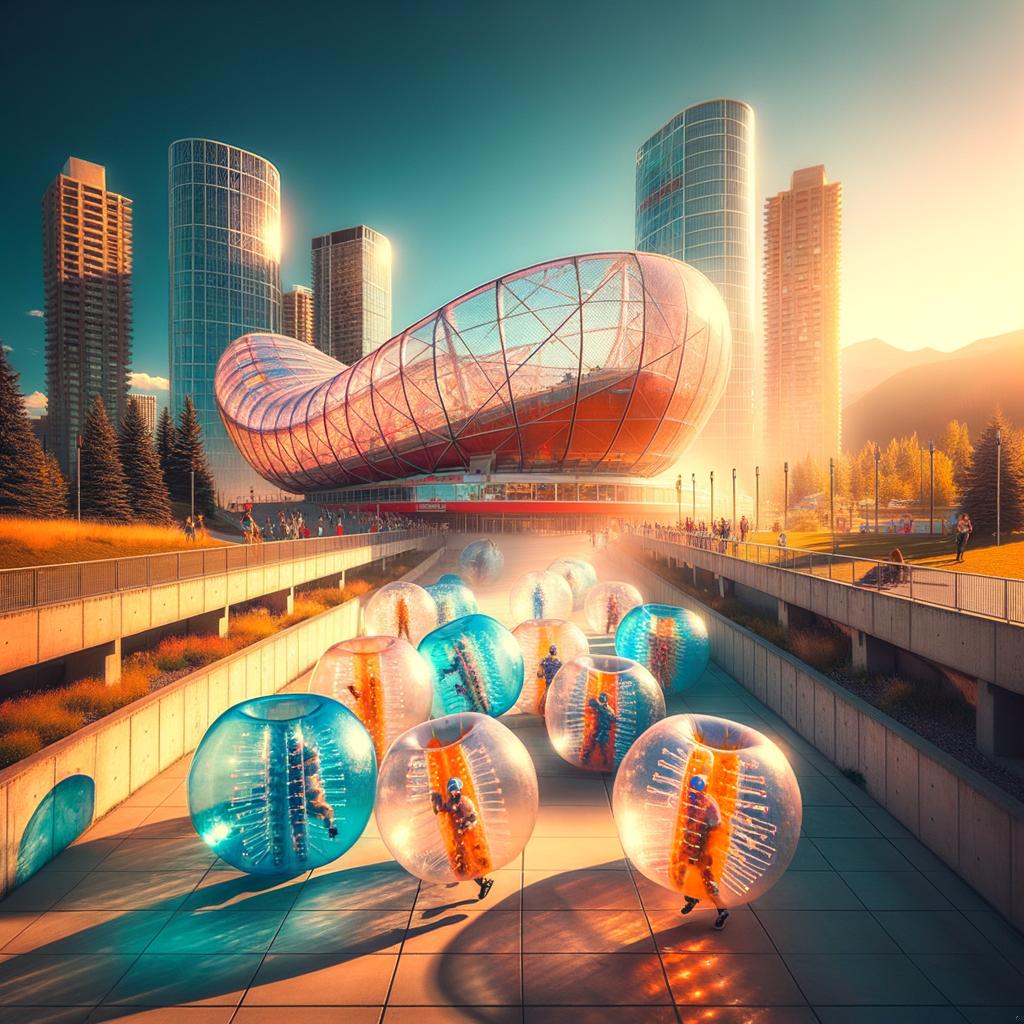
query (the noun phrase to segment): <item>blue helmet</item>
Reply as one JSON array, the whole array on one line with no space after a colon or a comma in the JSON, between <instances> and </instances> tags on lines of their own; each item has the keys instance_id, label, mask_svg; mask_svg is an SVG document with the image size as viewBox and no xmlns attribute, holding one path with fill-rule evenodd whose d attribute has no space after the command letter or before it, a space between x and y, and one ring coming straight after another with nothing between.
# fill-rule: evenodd
<instances>
[{"instance_id":1,"label":"blue helmet","mask_svg":"<svg viewBox=\"0 0 1024 1024\"><path fill-rule=\"evenodd\" d=\"M463 782L457 777L453 777L448 780L447 787L447 791L450 793L460 793L463 788Z\"/></svg>"},{"instance_id":2,"label":"blue helmet","mask_svg":"<svg viewBox=\"0 0 1024 1024\"><path fill-rule=\"evenodd\" d=\"M698 792L702 792L705 791L707 783L705 776L697 774L691 777L689 784L690 788Z\"/></svg>"}]
</instances>

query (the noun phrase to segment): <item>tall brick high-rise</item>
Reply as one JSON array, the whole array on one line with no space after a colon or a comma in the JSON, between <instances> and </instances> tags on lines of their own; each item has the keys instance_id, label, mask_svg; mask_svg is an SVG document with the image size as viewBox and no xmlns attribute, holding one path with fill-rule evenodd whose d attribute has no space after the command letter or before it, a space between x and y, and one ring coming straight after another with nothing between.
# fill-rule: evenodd
<instances>
[{"instance_id":1,"label":"tall brick high-rise","mask_svg":"<svg viewBox=\"0 0 1024 1024\"><path fill-rule=\"evenodd\" d=\"M310 344L314 344L314 326L313 293L310 288L296 284L290 291L282 293L282 334Z\"/></svg>"},{"instance_id":2,"label":"tall brick high-rise","mask_svg":"<svg viewBox=\"0 0 1024 1024\"><path fill-rule=\"evenodd\" d=\"M839 454L841 437L840 350L840 281L842 185L828 180L823 165L794 171L790 189L766 200L764 223L765 395L765 421L767 449L793 462L811 454L820 464Z\"/></svg>"},{"instance_id":3,"label":"tall brick high-rise","mask_svg":"<svg viewBox=\"0 0 1024 1024\"><path fill-rule=\"evenodd\" d=\"M96 395L102 396L111 420L116 424L126 411L132 331L132 200L106 190L105 167L71 156L47 190L42 201L43 223L43 261L49 434L52 448L65 474L74 474L76 439L82 431L89 406Z\"/></svg>"}]
</instances>

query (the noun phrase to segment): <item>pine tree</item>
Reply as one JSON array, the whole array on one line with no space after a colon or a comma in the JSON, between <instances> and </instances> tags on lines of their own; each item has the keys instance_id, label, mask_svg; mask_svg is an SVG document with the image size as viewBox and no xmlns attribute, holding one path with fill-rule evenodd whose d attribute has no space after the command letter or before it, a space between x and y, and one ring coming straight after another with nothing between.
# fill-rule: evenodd
<instances>
[{"instance_id":1,"label":"pine tree","mask_svg":"<svg viewBox=\"0 0 1024 1024\"><path fill-rule=\"evenodd\" d=\"M62 474L57 458L51 453L43 453L40 477L42 504L41 502L41 516L48 519L66 517L68 510L68 483Z\"/></svg>"},{"instance_id":2,"label":"pine tree","mask_svg":"<svg viewBox=\"0 0 1024 1024\"><path fill-rule=\"evenodd\" d=\"M121 424L120 435L120 454L133 516L137 521L164 524L171 520L170 500L161 469L157 453L139 407L135 401L129 400L127 410Z\"/></svg>"},{"instance_id":3,"label":"pine tree","mask_svg":"<svg viewBox=\"0 0 1024 1024\"><path fill-rule=\"evenodd\" d=\"M969 514L980 537L995 533L996 524L997 431L1001 437L1000 470L1000 495L1001 529L1004 533L1024 530L1024 446L1018 433L1011 428L1001 410L997 410L982 434L975 443L967 476L967 485L961 499L961 508Z\"/></svg>"},{"instance_id":4,"label":"pine tree","mask_svg":"<svg viewBox=\"0 0 1024 1024\"><path fill-rule=\"evenodd\" d=\"M54 503L50 485L44 479L46 460L41 446L32 428L20 390L20 378L9 362L5 351L0 345L0 514L40 517L50 517L62 514Z\"/></svg>"},{"instance_id":5,"label":"pine tree","mask_svg":"<svg viewBox=\"0 0 1024 1024\"><path fill-rule=\"evenodd\" d=\"M160 467L166 487L170 488L171 467L177 432L169 410L166 406L162 411L157 427L155 443Z\"/></svg>"},{"instance_id":6,"label":"pine tree","mask_svg":"<svg viewBox=\"0 0 1024 1024\"><path fill-rule=\"evenodd\" d=\"M939 446L953 463L954 475L956 486L962 489L966 487L968 474L972 453L972 447L967 424L953 418L947 425Z\"/></svg>"},{"instance_id":7,"label":"pine tree","mask_svg":"<svg viewBox=\"0 0 1024 1024\"><path fill-rule=\"evenodd\" d=\"M211 515L216 509L214 484L203 446L201 428L191 397L186 395L179 417L170 464L170 492L173 500L188 503L191 499L192 482L190 472L194 470L194 499L196 512Z\"/></svg>"},{"instance_id":8,"label":"pine tree","mask_svg":"<svg viewBox=\"0 0 1024 1024\"><path fill-rule=\"evenodd\" d=\"M80 461L81 477L81 509L83 518L98 518L130 522L132 515L124 473L120 460L118 439L109 419L102 398L97 395L88 411L84 427Z\"/></svg>"}]
</instances>

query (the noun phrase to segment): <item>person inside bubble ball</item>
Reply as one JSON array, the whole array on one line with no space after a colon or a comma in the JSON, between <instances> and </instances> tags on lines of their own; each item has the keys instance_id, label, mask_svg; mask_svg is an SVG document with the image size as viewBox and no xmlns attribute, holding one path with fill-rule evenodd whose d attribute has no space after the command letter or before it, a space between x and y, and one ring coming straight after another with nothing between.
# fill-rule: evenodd
<instances>
[{"instance_id":1,"label":"person inside bubble ball","mask_svg":"<svg viewBox=\"0 0 1024 1024\"><path fill-rule=\"evenodd\" d=\"M704 775L696 774L689 779L686 842L689 852L689 862L698 867L702 884L718 911L714 926L715 930L722 930L730 914L720 897L719 887L712 874L712 856L708 848L710 836L721 826L722 819L718 803L707 791L707 779ZM700 897L686 896L684 907L680 910L683 915L689 914L700 901Z\"/></svg>"},{"instance_id":2,"label":"person inside bubble ball","mask_svg":"<svg viewBox=\"0 0 1024 1024\"><path fill-rule=\"evenodd\" d=\"M588 707L597 714L597 726L586 747L582 752L581 759L585 765L588 761L598 747L604 751L611 738L611 730L618 717L609 704L609 695L603 691L598 694L596 699L591 697L588 702Z\"/></svg>"},{"instance_id":3,"label":"person inside bubble ball","mask_svg":"<svg viewBox=\"0 0 1024 1024\"><path fill-rule=\"evenodd\" d=\"M323 821L331 838L337 838L338 832L335 822L334 809L328 801L323 781L319 753L312 745L304 744L302 762L304 781L304 795L306 810L309 816Z\"/></svg>"},{"instance_id":4,"label":"person inside bubble ball","mask_svg":"<svg viewBox=\"0 0 1024 1024\"><path fill-rule=\"evenodd\" d=\"M538 664L537 678L543 679L544 689L539 702L539 708L542 714L546 704L547 693L555 676L562 666L562 662L557 655L558 651L557 645L551 644L548 653Z\"/></svg>"},{"instance_id":5,"label":"person inside bubble ball","mask_svg":"<svg viewBox=\"0 0 1024 1024\"><path fill-rule=\"evenodd\" d=\"M461 873L466 872L466 860L465 841L469 838L468 834L478 826L479 820L475 806L469 798L463 795L463 781L457 777L453 777L448 780L446 798L436 791L431 795L434 815L442 813L449 815L457 839L455 851L456 870ZM494 883L492 878L478 877L473 880L479 885L479 899L486 898Z\"/></svg>"},{"instance_id":6,"label":"person inside bubble ball","mask_svg":"<svg viewBox=\"0 0 1024 1024\"><path fill-rule=\"evenodd\" d=\"M483 692L480 677L475 667L470 649L464 638L460 638L454 643L453 659L442 671L442 676L453 675L457 677L453 687L455 693L473 702Z\"/></svg>"},{"instance_id":7,"label":"person inside bubble ball","mask_svg":"<svg viewBox=\"0 0 1024 1024\"><path fill-rule=\"evenodd\" d=\"M402 637L411 642L410 629L410 618L408 605L404 597L399 597L396 603L396 615L398 636Z\"/></svg>"},{"instance_id":8,"label":"person inside bubble ball","mask_svg":"<svg viewBox=\"0 0 1024 1024\"><path fill-rule=\"evenodd\" d=\"M540 619L544 617L544 595L541 583L536 583L532 592L532 598L533 618Z\"/></svg>"},{"instance_id":9,"label":"person inside bubble ball","mask_svg":"<svg viewBox=\"0 0 1024 1024\"><path fill-rule=\"evenodd\" d=\"M613 589L608 596L606 604L606 627L605 632L611 634L617 627L619 623L621 615L620 606L618 596Z\"/></svg>"}]
</instances>

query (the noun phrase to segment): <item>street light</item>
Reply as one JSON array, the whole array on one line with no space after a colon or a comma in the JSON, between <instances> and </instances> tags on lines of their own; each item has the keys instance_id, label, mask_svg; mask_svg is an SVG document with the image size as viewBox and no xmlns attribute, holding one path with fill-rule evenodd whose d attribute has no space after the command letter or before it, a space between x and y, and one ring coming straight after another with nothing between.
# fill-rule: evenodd
<instances>
[{"instance_id":1,"label":"street light","mask_svg":"<svg viewBox=\"0 0 1024 1024\"><path fill-rule=\"evenodd\" d=\"M1001 430L997 429L996 434L996 524L997 546L1001 546Z\"/></svg>"},{"instance_id":2,"label":"street light","mask_svg":"<svg viewBox=\"0 0 1024 1024\"><path fill-rule=\"evenodd\" d=\"M759 466L755 466L755 532L759 531Z\"/></svg>"},{"instance_id":3,"label":"street light","mask_svg":"<svg viewBox=\"0 0 1024 1024\"><path fill-rule=\"evenodd\" d=\"M834 496L835 464L834 458L830 456L829 469L829 510L830 528L832 543L832 553L834 554L836 550L834 513Z\"/></svg>"},{"instance_id":4,"label":"street light","mask_svg":"<svg viewBox=\"0 0 1024 1024\"><path fill-rule=\"evenodd\" d=\"M194 523L195 520L195 471L193 465L190 469L190 498L191 516Z\"/></svg>"},{"instance_id":5,"label":"street light","mask_svg":"<svg viewBox=\"0 0 1024 1024\"><path fill-rule=\"evenodd\" d=\"M76 437L76 490L77 520L81 523L81 452L83 441L83 436L79 433Z\"/></svg>"},{"instance_id":6,"label":"street light","mask_svg":"<svg viewBox=\"0 0 1024 1024\"><path fill-rule=\"evenodd\" d=\"M879 474L880 448L876 443L874 455L875 469L874 489L875 505L875 532L877 535L879 528Z\"/></svg>"},{"instance_id":7,"label":"street light","mask_svg":"<svg viewBox=\"0 0 1024 1024\"><path fill-rule=\"evenodd\" d=\"M731 533L736 530L736 479L737 471L735 467L732 470L732 516L730 530Z\"/></svg>"},{"instance_id":8,"label":"street light","mask_svg":"<svg viewBox=\"0 0 1024 1024\"><path fill-rule=\"evenodd\" d=\"M934 535L934 457L935 449L934 442L929 440L929 487L930 491L929 510L929 534Z\"/></svg>"},{"instance_id":9,"label":"street light","mask_svg":"<svg viewBox=\"0 0 1024 1024\"><path fill-rule=\"evenodd\" d=\"M784 508L783 531L787 530L788 526L788 471L789 473L788 461L784 461Z\"/></svg>"},{"instance_id":10,"label":"street light","mask_svg":"<svg viewBox=\"0 0 1024 1024\"><path fill-rule=\"evenodd\" d=\"M681 473L679 474L676 481L677 507L678 516L677 521L677 525L682 526L681 505L682 479Z\"/></svg>"},{"instance_id":11,"label":"street light","mask_svg":"<svg viewBox=\"0 0 1024 1024\"><path fill-rule=\"evenodd\" d=\"M692 516L694 524L696 523L696 476L695 472L691 472L692 496Z\"/></svg>"},{"instance_id":12,"label":"street light","mask_svg":"<svg viewBox=\"0 0 1024 1024\"><path fill-rule=\"evenodd\" d=\"M714 471L710 470L710 519L713 526L714 521Z\"/></svg>"}]
</instances>

